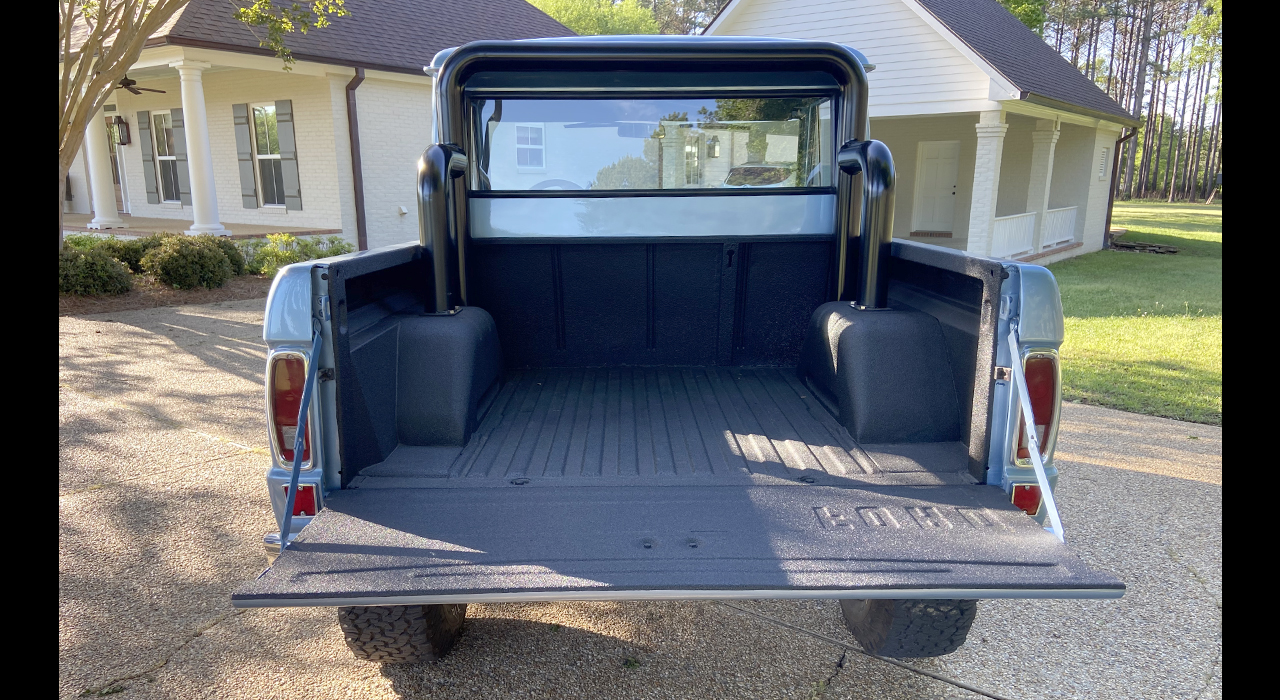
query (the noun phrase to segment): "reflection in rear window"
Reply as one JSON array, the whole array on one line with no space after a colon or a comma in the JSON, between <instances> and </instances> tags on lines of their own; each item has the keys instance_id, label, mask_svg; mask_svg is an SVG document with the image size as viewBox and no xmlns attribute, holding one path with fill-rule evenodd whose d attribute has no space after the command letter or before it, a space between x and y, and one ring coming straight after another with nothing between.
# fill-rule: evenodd
<instances>
[{"instance_id":1,"label":"reflection in rear window","mask_svg":"<svg viewBox=\"0 0 1280 700\"><path fill-rule=\"evenodd\" d=\"M472 187L476 190L525 191L560 190L646 190L787 187L814 188L831 186L832 123L829 97L801 98L709 98L633 100L594 99L478 99L473 101L477 149Z\"/></svg>"}]
</instances>

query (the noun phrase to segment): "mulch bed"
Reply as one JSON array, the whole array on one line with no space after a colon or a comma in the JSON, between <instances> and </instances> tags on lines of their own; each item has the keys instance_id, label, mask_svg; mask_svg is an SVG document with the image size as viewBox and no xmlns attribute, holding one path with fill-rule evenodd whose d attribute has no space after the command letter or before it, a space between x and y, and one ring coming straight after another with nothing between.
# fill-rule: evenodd
<instances>
[{"instance_id":1,"label":"mulch bed","mask_svg":"<svg viewBox=\"0 0 1280 700\"><path fill-rule=\"evenodd\" d=\"M222 288L208 289L176 290L163 285L148 276L140 275L134 277L134 288L125 294L113 296L91 297L59 295L59 315L83 315L192 304L205 304L217 302L267 298L273 278L266 276L248 274L230 279Z\"/></svg>"}]
</instances>

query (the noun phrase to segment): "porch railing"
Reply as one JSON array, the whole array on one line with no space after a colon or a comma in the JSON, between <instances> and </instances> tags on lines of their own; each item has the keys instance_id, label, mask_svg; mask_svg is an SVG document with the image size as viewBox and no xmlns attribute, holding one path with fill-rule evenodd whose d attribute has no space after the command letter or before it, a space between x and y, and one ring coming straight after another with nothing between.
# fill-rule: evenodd
<instances>
[{"instance_id":1,"label":"porch railing","mask_svg":"<svg viewBox=\"0 0 1280 700\"><path fill-rule=\"evenodd\" d=\"M993 227L992 256L1000 258L1011 258L1033 252L1034 246L1033 240L1034 236L1036 216L1035 212L995 218Z\"/></svg>"},{"instance_id":2,"label":"porch railing","mask_svg":"<svg viewBox=\"0 0 1280 700\"><path fill-rule=\"evenodd\" d=\"M1073 242L1074 242L1077 206L1047 210L1044 222L1042 250Z\"/></svg>"}]
</instances>

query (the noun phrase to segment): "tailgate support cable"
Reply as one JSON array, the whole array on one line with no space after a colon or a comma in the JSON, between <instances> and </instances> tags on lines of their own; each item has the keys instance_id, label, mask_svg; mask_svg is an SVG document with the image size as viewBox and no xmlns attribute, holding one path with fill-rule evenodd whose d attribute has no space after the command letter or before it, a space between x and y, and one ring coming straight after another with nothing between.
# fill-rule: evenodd
<instances>
[{"instance_id":1,"label":"tailgate support cable","mask_svg":"<svg viewBox=\"0 0 1280 700\"><path fill-rule=\"evenodd\" d=\"M1030 447L1029 452L1041 493L1045 503L1050 526L1045 528L1053 533L1061 542L1066 543L1055 500L1049 485L1042 458L1038 439L1032 426L1034 421L1028 387L1020 359L1018 339L1015 326L1011 324L1008 338L1010 354L1010 363L1024 418L1021 422Z\"/></svg>"},{"instance_id":2,"label":"tailgate support cable","mask_svg":"<svg viewBox=\"0 0 1280 700\"><path fill-rule=\"evenodd\" d=\"M321 326L318 318L313 318L313 339L311 351L308 361L308 371L302 394L297 423L299 427L296 434L293 450L294 455L291 472L290 484L287 491L284 513L280 536L280 551L283 552L289 543L288 534L291 528L292 513L299 481L305 441L308 430L306 420L310 401L316 381L320 358L320 352L322 341Z\"/></svg>"}]
</instances>

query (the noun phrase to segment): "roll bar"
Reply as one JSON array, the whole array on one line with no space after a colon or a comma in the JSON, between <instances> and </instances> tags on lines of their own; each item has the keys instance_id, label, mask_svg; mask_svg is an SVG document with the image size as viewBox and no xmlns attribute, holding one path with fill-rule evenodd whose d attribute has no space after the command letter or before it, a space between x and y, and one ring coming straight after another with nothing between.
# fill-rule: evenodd
<instances>
[{"instance_id":1,"label":"roll bar","mask_svg":"<svg viewBox=\"0 0 1280 700\"><path fill-rule=\"evenodd\" d=\"M732 37L584 37L514 41L477 41L453 49L429 68L435 79L433 133L435 141L419 162L420 243L431 251L435 273L435 312L444 312L466 303L465 256L466 200L451 183L465 168L465 150L468 143L468 105L463 93L466 79L482 70L626 71L652 73L687 73L692 65L716 72L789 71L824 71L834 76L841 88L840 99L833 103L837 143L844 144L837 157L837 263L831 291L832 299L851 299L859 305L877 309L886 303L893 202L893 165L887 146L867 139L867 81L861 54L840 44L805 40ZM857 258L860 275L856 290L848 282L849 259ZM862 187L855 189L855 177L863 180ZM851 238L859 238L858 245L850 247Z\"/></svg>"}]
</instances>

